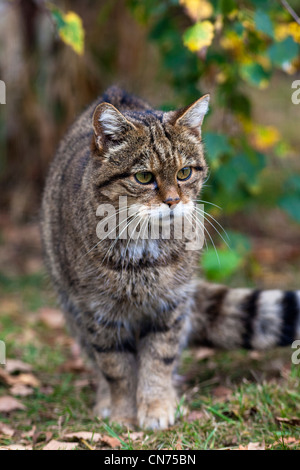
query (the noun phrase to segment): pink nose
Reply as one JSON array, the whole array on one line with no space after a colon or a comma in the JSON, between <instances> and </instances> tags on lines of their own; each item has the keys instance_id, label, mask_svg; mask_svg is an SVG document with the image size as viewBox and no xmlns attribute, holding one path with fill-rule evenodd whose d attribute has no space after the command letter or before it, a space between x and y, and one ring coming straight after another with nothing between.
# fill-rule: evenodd
<instances>
[{"instance_id":1,"label":"pink nose","mask_svg":"<svg viewBox=\"0 0 300 470\"><path fill-rule=\"evenodd\" d=\"M172 208L176 206L180 201L180 198L178 197L176 198L169 198L163 201L165 204L169 205L170 208Z\"/></svg>"}]
</instances>

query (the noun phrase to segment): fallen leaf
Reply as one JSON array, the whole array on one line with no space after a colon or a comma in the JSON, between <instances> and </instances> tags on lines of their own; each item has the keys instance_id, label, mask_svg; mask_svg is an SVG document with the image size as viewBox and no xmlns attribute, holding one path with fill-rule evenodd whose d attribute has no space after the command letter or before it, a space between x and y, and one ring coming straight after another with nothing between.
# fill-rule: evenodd
<instances>
[{"instance_id":1,"label":"fallen leaf","mask_svg":"<svg viewBox=\"0 0 300 470\"><path fill-rule=\"evenodd\" d=\"M2 382L7 385L9 385L11 386L15 384L15 378L10 376L4 369L0 368L0 382Z\"/></svg>"},{"instance_id":2,"label":"fallen leaf","mask_svg":"<svg viewBox=\"0 0 300 470\"><path fill-rule=\"evenodd\" d=\"M65 320L63 315L61 311L56 309L46 307L39 309L39 313L38 317L41 322L48 327L52 329L62 329L65 325Z\"/></svg>"},{"instance_id":3,"label":"fallen leaf","mask_svg":"<svg viewBox=\"0 0 300 470\"><path fill-rule=\"evenodd\" d=\"M10 396L2 396L4 397L0 397L0 413L9 413L16 410L25 410L26 408L24 405L14 398Z\"/></svg>"},{"instance_id":4,"label":"fallen leaf","mask_svg":"<svg viewBox=\"0 0 300 470\"><path fill-rule=\"evenodd\" d=\"M12 374L16 372L31 372L33 368L30 364L25 363L19 360L13 359L7 359L5 369L8 374Z\"/></svg>"},{"instance_id":5,"label":"fallen leaf","mask_svg":"<svg viewBox=\"0 0 300 470\"><path fill-rule=\"evenodd\" d=\"M77 388L84 388L90 386L90 380L88 379L79 379L74 382L74 386Z\"/></svg>"},{"instance_id":6,"label":"fallen leaf","mask_svg":"<svg viewBox=\"0 0 300 470\"><path fill-rule=\"evenodd\" d=\"M199 360L205 359L211 357L215 355L215 350L211 348L203 347L199 348L198 347L195 351L194 349L195 357L198 361Z\"/></svg>"},{"instance_id":7,"label":"fallen leaf","mask_svg":"<svg viewBox=\"0 0 300 470\"><path fill-rule=\"evenodd\" d=\"M7 437L12 437L14 435L15 431L10 427L4 423L1 423L0 421L0 435L9 436Z\"/></svg>"},{"instance_id":8,"label":"fallen leaf","mask_svg":"<svg viewBox=\"0 0 300 470\"><path fill-rule=\"evenodd\" d=\"M10 389L10 393L14 396L20 396L24 397L32 395L34 392L34 390L33 389L22 384L16 384Z\"/></svg>"},{"instance_id":9,"label":"fallen leaf","mask_svg":"<svg viewBox=\"0 0 300 470\"><path fill-rule=\"evenodd\" d=\"M24 385L35 388L39 388L41 384L40 383L39 381L33 374L29 373L22 373L18 375L14 376L8 374L6 370L2 369L0 369L0 380L6 384L10 386L19 385Z\"/></svg>"},{"instance_id":10,"label":"fallen leaf","mask_svg":"<svg viewBox=\"0 0 300 470\"><path fill-rule=\"evenodd\" d=\"M38 432L34 432L33 437L32 435L33 444L34 448L37 444L37 443L42 442L46 444L52 439L53 435L53 433L49 431L42 431Z\"/></svg>"},{"instance_id":11,"label":"fallen leaf","mask_svg":"<svg viewBox=\"0 0 300 470\"><path fill-rule=\"evenodd\" d=\"M17 445L13 444L14 445L9 445L4 447L0 447L0 451L3 450L12 450L16 451L20 450L21 451L32 450L34 449L30 446Z\"/></svg>"},{"instance_id":12,"label":"fallen leaf","mask_svg":"<svg viewBox=\"0 0 300 470\"><path fill-rule=\"evenodd\" d=\"M179 442L177 443L175 448L177 449L175 450L182 450L182 445L181 441L177 441Z\"/></svg>"},{"instance_id":13,"label":"fallen leaf","mask_svg":"<svg viewBox=\"0 0 300 470\"><path fill-rule=\"evenodd\" d=\"M253 350L255 351L251 351L248 353L248 357L253 360L261 360L263 358L263 354L259 351Z\"/></svg>"},{"instance_id":14,"label":"fallen leaf","mask_svg":"<svg viewBox=\"0 0 300 470\"><path fill-rule=\"evenodd\" d=\"M144 435L144 432L131 432L129 438L130 436L131 441L133 441L133 442L138 440L143 439Z\"/></svg>"},{"instance_id":15,"label":"fallen leaf","mask_svg":"<svg viewBox=\"0 0 300 470\"><path fill-rule=\"evenodd\" d=\"M250 442L248 445L248 449L246 450L265 450L265 443L259 444L261 443L256 442L254 443Z\"/></svg>"},{"instance_id":16,"label":"fallen leaf","mask_svg":"<svg viewBox=\"0 0 300 470\"><path fill-rule=\"evenodd\" d=\"M220 400L225 401L223 400L228 400L233 394L232 390L226 387L222 386L217 386L219 387L214 388L212 392L214 397Z\"/></svg>"},{"instance_id":17,"label":"fallen leaf","mask_svg":"<svg viewBox=\"0 0 300 470\"><path fill-rule=\"evenodd\" d=\"M97 433L81 431L82 432L77 432L69 433L63 436L64 439L75 439L79 440L83 439L87 441L91 441L94 443L96 443L101 442L102 438L101 434Z\"/></svg>"},{"instance_id":18,"label":"fallen leaf","mask_svg":"<svg viewBox=\"0 0 300 470\"><path fill-rule=\"evenodd\" d=\"M300 424L300 418L296 417L286 418L277 417L274 419L280 423L284 423L293 426L299 426Z\"/></svg>"},{"instance_id":19,"label":"fallen leaf","mask_svg":"<svg viewBox=\"0 0 300 470\"><path fill-rule=\"evenodd\" d=\"M42 449L51 451L56 450L74 450L78 447L78 443L74 442L61 442L56 440L52 440Z\"/></svg>"},{"instance_id":20,"label":"fallen leaf","mask_svg":"<svg viewBox=\"0 0 300 470\"><path fill-rule=\"evenodd\" d=\"M39 388L41 385L40 381L32 374L24 373L21 374L15 377L15 384L20 384L31 387L35 388Z\"/></svg>"},{"instance_id":21,"label":"fallen leaf","mask_svg":"<svg viewBox=\"0 0 300 470\"><path fill-rule=\"evenodd\" d=\"M194 410L189 413L186 419L190 423L195 421L198 420L202 420L205 416L203 412L201 411Z\"/></svg>"},{"instance_id":22,"label":"fallen leaf","mask_svg":"<svg viewBox=\"0 0 300 470\"><path fill-rule=\"evenodd\" d=\"M67 361L63 364L62 365L59 369L60 371L65 372L83 372L87 370L83 361L82 358L78 358Z\"/></svg>"},{"instance_id":23,"label":"fallen leaf","mask_svg":"<svg viewBox=\"0 0 300 470\"><path fill-rule=\"evenodd\" d=\"M22 433L22 438L32 438L34 435L36 431L36 426L34 425L31 430Z\"/></svg>"},{"instance_id":24,"label":"fallen leaf","mask_svg":"<svg viewBox=\"0 0 300 470\"><path fill-rule=\"evenodd\" d=\"M101 441L106 444L110 446L111 448L120 447L120 441L116 438L108 436L102 436Z\"/></svg>"}]
</instances>

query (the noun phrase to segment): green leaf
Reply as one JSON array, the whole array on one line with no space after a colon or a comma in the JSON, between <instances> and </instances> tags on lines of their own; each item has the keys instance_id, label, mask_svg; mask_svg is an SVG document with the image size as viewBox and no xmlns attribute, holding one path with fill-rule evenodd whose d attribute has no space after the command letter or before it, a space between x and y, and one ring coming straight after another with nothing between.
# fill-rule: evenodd
<instances>
[{"instance_id":1,"label":"green leaf","mask_svg":"<svg viewBox=\"0 0 300 470\"><path fill-rule=\"evenodd\" d=\"M259 8L255 13L254 17L256 28L259 32L260 31L273 38L274 36L274 30L272 22L269 15Z\"/></svg>"},{"instance_id":2,"label":"green leaf","mask_svg":"<svg viewBox=\"0 0 300 470\"><path fill-rule=\"evenodd\" d=\"M268 50L270 59L274 64L278 66L282 66L283 64L291 61L297 57L299 53L299 47L294 41L292 37L287 37L284 41L278 42L272 45Z\"/></svg>"},{"instance_id":3,"label":"green leaf","mask_svg":"<svg viewBox=\"0 0 300 470\"><path fill-rule=\"evenodd\" d=\"M210 46L213 40L214 36L214 27L211 22L206 20L207 21L201 21L192 26L186 30L183 36L184 45L193 52L195 52Z\"/></svg>"},{"instance_id":4,"label":"green leaf","mask_svg":"<svg viewBox=\"0 0 300 470\"><path fill-rule=\"evenodd\" d=\"M232 150L228 140L228 136L224 134L219 134L215 133L207 132L204 137L204 141L207 153L207 156L210 162L215 162L222 156L227 153L230 153Z\"/></svg>"},{"instance_id":5,"label":"green leaf","mask_svg":"<svg viewBox=\"0 0 300 470\"><path fill-rule=\"evenodd\" d=\"M228 234L230 248L234 251L235 251L242 256L244 256L250 252L251 250L251 242L249 238L247 236L235 231L227 231L227 236Z\"/></svg>"},{"instance_id":6,"label":"green leaf","mask_svg":"<svg viewBox=\"0 0 300 470\"><path fill-rule=\"evenodd\" d=\"M236 168L241 179L245 181L250 188L257 184L257 178L261 171L265 168L266 164L265 156L258 152L253 151L246 154L239 154L234 158L233 163Z\"/></svg>"},{"instance_id":7,"label":"green leaf","mask_svg":"<svg viewBox=\"0 0 300 470\"><path fill-rule=\"evenodd\" d=\"M217 170L215 174L215 178L224 189L229 193L235 193L236 189L238 183L240 178L240 174L238 169L232 160L230 161L222 164Z\"/></svg>"},{"instance_id":8,"label":"green leaf","mask_svg":"<svg viewBox=\"0 0 300 470\"><path fill-rule=\"evenodd\" d=\"M293 195L288 195L283 197L279 202L279 206L291 217L300 224L300 195L295 194Z\"/></svg>"},{"instance_id":9,"label":"green leaf","mask_svg":"<svg viewBox=\"0 0 300 470\"><path fill-rule=\"evenodd\" d=\"M232 250L218 249L218 258L215 251L212 247L202 254L202 267L204 271L207 278L211 280L218 281L224 281L237 271L237 270L241 265L243 261L243 257L235 251Z\"/></svg>"},{"instance_id":10,"label":"green leaf","mask_svg":"<svg viewBox=\"0 0 300 470\"><path fill-rule=\"evenodd\" d=\"M250 63L252 64L247 64L241 65L240 69L240 73L243 79L248 83L255 86L260 87L258 88L263 88L268 85L271 75L271 73L265 70L260 64L256 63Z\"/></svg>"},{"instance_id":11,"label":"green leaf","mask_svg":"<svg viewBox=\"0 0 300 470\"><path fill-rule=\"evenodd\" d=\"M84 31L81 18L75 13L71 11L65 14L59 9L55 7L51 7L51 13L54 20L57 26L58 31L59 35L64 42L71 47L77 54L82 55L84 50Z\"/></svg>"},{"instance_id":12,"label":"green leaf","mask_svg":"<svg viewBox=\"0 0 300 470\"><path fill-rule=\"evenodd\" d=\"M219 0L218 10L221 11L222 14L226 15L231 13L232 11L237 9L237 4L235 0Z\"/></svg>"}]
</instances>

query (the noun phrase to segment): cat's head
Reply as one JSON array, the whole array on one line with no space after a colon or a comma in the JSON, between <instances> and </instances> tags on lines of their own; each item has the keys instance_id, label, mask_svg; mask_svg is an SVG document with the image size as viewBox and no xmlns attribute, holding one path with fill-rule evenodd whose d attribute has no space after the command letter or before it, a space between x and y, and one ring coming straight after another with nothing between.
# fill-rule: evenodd
<instances>
[{"instance_id":1,"label":"cat's head","mask_svg":"<svg viewBox=\"0 0 300 470\"><path fill-rule=\"evenodd\" d=\"M117 207L119 196L127 196L129 206L134 208L140 217L154 219L172 213L176 216L188 215L193 209L196 200L207 174L207 167L203 153L203 148L201 138L201 126L209 104L209 94L205 96L186 108L177 111L165 112L148 110L144 111L126 111L122 113L109 103L101 103L94 112L93 123L95 142L94 148L95 180L95 190Z\"/></svg>"}]
</instances>

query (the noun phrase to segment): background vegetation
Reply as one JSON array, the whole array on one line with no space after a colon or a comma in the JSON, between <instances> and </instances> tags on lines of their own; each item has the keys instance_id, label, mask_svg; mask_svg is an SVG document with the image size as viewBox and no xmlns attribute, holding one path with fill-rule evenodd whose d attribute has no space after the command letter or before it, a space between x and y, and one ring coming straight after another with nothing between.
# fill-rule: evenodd
<instances>
[{"instance_id":1,"label":"background vegetation","mask_svg":"<svg viewBox=\"0 0 300 470\"><path fill-rule=\"evenodd\" d=\"M81 423L82 429L105 433L124 432L116 427L109 432L103 423L96 424L90 416L92 377L89 371L64 364L74 360L73 346L59 323L58 330L43 321L43 308L56 305L44 277L37 225L39 206L46 173L59 141L78 113L108 86L115 83L146 99L153 105L167 110L187 105L209 91L212 97L211 110L205 122L203 132L210 172L202 198L207 202L206 211L227 229L227 236L213 219L206 226L218 251L217 256L209 236L203 256L203 268L207 277L234 285L256 285L261 287L299 289L300 233L299 119L300 106L291 102L293 80L300 80L300 0L170 0L58 0L52 3L41 0L0 0L0 77L7 85L7 105L0 105L0 295L0 334L8 343L10 357L21 358L33 366L41 382L28 397L21 399L27 408L18 412L0 414L0 442L6 444L22 442L41 448L48 439L47 432L58 438ZM169 432L153 435L142 434L134 439L122 434L123 446L138 448L199 448L247 446L251 440L275 448L299 447L299 433L295 416L299 411L299 365L291 368L290 351L279 351L265 358L240 352L210 357L208 352L186 354L182 373L187 376L186 401L196 413ZM1 437L1 421L10 425L12 415L16 428L10 439ZM0 389L0 398L6 394L10 379L6 376ZM225 383L225 390L217 390Z\"/></svg>"}]
</instances>

